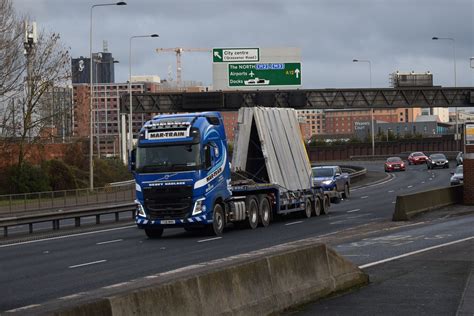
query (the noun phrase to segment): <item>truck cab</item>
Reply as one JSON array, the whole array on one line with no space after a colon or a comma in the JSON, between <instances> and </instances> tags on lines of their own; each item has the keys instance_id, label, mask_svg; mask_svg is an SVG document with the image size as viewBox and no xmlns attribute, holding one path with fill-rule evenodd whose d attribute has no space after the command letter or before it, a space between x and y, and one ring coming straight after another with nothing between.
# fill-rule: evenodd
<instances>
[{"instance_id":1,"label":"truck cab","mask_svg":"<svg viewBox=\"0 0 474 316\"><path fill-rule=\"evenodd\" d=\"M137 207L136 222L139 228L143 228L149 237L158 237L162 235L164 227L182 227L187 228L208 226L213 224L213 208L216 203L228 199L231 194L230 187L230 169L225 132L222 118L219 112L205 112L201 113L162 115L156 116L141 128L137 146L132 153L130 165L136 182L136 201ZM214 225L224 225L223 218L221 223L214 223Z\"/></svg>"}]
</instances>

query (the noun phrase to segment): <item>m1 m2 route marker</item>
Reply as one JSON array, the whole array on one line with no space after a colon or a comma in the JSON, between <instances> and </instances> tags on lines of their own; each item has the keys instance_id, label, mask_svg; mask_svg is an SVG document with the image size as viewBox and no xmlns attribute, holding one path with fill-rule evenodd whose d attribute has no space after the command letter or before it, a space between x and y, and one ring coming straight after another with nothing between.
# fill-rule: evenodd
<instances>
[{"instance_id":1,"label":"m1 m2 route marker","mask_svg":"<svg viewBox=\"0 0 474 316\"><path fill-rule=\"evenodd\" d=\"M301 63L242 63L238 64L229 64L228 69L229 87L275 86L297 86L301 85Z\"/></svg>"},{"instance_id":2,"label":"m1 m2 route marker","mask_svg":"<svg viewBox=\"0 0 474 316\"><path fill-rule=\"evenodd\" d=\"M260 59L259 52L259 48L213 48L213 63L230 62L258 62Z\"/></svg>"}]
</instances>

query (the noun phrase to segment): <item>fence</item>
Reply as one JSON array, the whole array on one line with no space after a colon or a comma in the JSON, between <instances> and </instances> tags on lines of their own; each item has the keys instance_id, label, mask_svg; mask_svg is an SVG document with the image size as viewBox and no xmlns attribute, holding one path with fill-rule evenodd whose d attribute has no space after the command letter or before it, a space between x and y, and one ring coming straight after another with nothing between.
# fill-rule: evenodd
<instances>
[{"instance_id":1,"label":"fence","mask_svg":"<svg viewBox=\"0 0 474 316\"><path fill-rule=\"evenodd\" d=\"M104 204L118 202L132 202L135 198L135 187L134 183L126 183L124 184L95 188L91 191L90 189L82 189L31 193L8 195L0 195L0 216L4 216L17 215L23 213L48 210L66 209L93 204Z\"/></svg>"},{"instance_id":2,"label":"fence","mask_svg":"<svg viewBox=\"0 0 474 316\"><path fill-rule=\"evenodd\" d=\"M442 137L432 138L416 139L402 140L383 142L376 142L375 147L375 155L398 155L399 153L416 151L431 152L439 152L456 151L456 143L454 140L452 135L447 135ZM311 161L315 162L335 160L347 160L354 156L372 156L372 147L371 143L349 143L344 145L324 146L309 146L307 149Z\"/></svg>"}]
</instances>

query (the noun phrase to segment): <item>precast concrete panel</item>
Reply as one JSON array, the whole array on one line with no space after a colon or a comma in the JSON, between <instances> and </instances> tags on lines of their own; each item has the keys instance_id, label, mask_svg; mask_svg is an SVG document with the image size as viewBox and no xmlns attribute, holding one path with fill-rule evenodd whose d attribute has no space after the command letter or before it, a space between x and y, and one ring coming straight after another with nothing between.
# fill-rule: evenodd
<instances>
[{"instance_id":1,"label":"precast concrete panel","mask_svg":"<svg viewBox=\"0 0 474 316\"><path fill-rule=\"evenodd\" d=\"M296 111L292 109L264 108L241 108L239 111L239 123L234 150L232 166L233 170L246 170L246 164L248 156L248 151L252 122L255 122L255 126L257 130L265 166L269 179L270 183L280 185L283 190L298 190L309 189L311 186L311 168L298 124Z\"/></svg>"}]
</instances>

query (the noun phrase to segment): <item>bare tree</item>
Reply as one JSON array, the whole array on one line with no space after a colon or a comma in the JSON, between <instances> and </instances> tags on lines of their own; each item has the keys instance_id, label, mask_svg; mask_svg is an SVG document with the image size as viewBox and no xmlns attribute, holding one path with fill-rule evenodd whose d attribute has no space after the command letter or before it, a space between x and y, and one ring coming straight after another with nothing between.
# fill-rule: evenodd
<instances>
[{"instance_id":1,"label":"bare tree","mask_svg":"<svg viewBox=\"0 0 474 316\"><path fill-rule=\"evenodd\" d=\"M0 118L0 131L3 136L11 136L11 124L13 121L12 104L16 96L21 92L22 76L25 70L25 59L21 57L23 53L23 19L17 16L13 8L11 0L1 0L0 3Z\"/></svg>"},{"instance_id":2,"label":"bare tree","mask_svg":"<svg viewBox=\"0 0 474 316\"><path fill-rule=\"evenodd\" d=\"M47 93L53 90L53 88L67 85L70 78L70 56L68 51L62 44L60 40L60 35L56 33L49 33L42 31L38 37L37 43L27 58L27 80L23 81L25 94L21 101L21 120L18 144L19 148L18 163L21 167L25 157L25 144L34 140L40 129L49 123L51 119L51 115L60 115L60 113L53 113L50 115L43 114L51 111L44 111L51 106Z\"/></svg>"}]
</instances>

